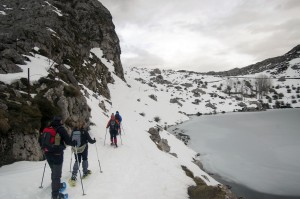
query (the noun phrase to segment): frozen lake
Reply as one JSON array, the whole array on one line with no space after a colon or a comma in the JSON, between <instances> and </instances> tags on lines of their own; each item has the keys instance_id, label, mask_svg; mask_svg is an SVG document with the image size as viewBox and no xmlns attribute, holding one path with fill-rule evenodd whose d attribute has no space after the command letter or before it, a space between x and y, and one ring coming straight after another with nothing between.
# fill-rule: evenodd
<instances>
[{"instance_id":1,"label":"frozen lake","mask_svg":"<svg viewBox=\"0 0 300 199\"><path fill-rule=\"evenodd\" d=\"M185 133L191 136L190 147L201 154L200 157L205 169L210 172L215 173L219 175L228 182L239 184L257 192L279 195L292 196L300 196L300 109L286 109L284 110L269 110L264 112L232 113L197 117L176 127L184 130Z\"/></svg>"}]
</instances>

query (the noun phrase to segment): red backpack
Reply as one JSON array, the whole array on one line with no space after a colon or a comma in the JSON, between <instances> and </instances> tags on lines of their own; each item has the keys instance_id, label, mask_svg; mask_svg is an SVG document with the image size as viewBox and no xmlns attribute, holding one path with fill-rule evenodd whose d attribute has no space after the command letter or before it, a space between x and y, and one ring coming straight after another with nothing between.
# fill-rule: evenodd
<instances>
[{"instance_id":1,"label":"red backpack","mask_svg":"<svg viewBox=\"0 0 300 199\"><path fill-rule=\"evenodd\" d=\"M41 134L40 141L41 146L44 151L47 152L53 152L57 151L59 144L60 146L60 141L61 139L59 133L57 133L55 128L51 127L46 127Z\"/></svg>"}]
</instances>

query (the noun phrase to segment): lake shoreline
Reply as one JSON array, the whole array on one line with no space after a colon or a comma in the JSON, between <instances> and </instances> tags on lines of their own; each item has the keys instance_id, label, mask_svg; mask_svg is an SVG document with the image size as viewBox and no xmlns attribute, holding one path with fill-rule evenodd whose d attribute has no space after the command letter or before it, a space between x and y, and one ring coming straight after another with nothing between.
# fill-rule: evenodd
<instances>
[{"instance_id":1,"label":"lake shoreline","mask_svg":"<svg viewBox=\"0 0 300 199\"><path fill-rule=\"evenodd\" d=\"M293 196L281 195L277 195L265 193L260 192L249 188L241 184L231 181L226 180L222 178L223 177L218 174L212 173L206 170L204 171L211 175L210 176L222 184L228 187L228 188L237 198L242 199L299 199L299 196Z\"/></svg>"},{"instance_id":2,"label":"lake shoreline","mask_svg":"<svg viewBox=\"0 0 300 199\"><path fill-rule=\"evenodd\" d=\"M224 154L221 148L222 155L218 157L228 157L230 162L234 163L229 167L222 167L222 164L217 164L218 169L210 169L212 162L207 165L204 164L208 163L200 160L208 158L207 154L217 153L218 148L210 146L219 146L221 143L227 150L228 147L235 146L237 150L246 148L242 141L238 141L232 144L232 136L237 139L242 137L238 135L246 135L238 133L232 134L233 129L229 125L227 128L226 123L234 123L234 124L244 128L249 128L250 121L252 126L252 121L256 121L254 120L257 119L250 115L256 114L252 112L253 113L237 113L221 114L215 115L211 118L209 115L208 117L204 116L199 117L201 120L199 128L196 123L191 123L191 120L196 119L196 121L198 117L192 117L187 121L181 124L173 126L167 130L172 133L181 140L192 149L200 155L197 158L202 164L204 167L204 171L213 177L213 178L229 188L231 192L235 194L237 198L258 199L299 199L300 197L296 193L296 197L292 192L293 195L288 195L290 192L281 193L284 195L279 195L280 193L274 189L276 194L272 194L272 191L267 193L260 192L248 187L244 184L240 182L239 183L235 182L226 175L222 177L222 173L217 172L220 170L222 171L225 168L231 168L232 172L231 175L234 175L236 172L235 168L239 168L243 169L245 167L238 167L235 165L240 165L240 163L229 157L232 157L236 150L231 150L228 154ZM294 124L298 125L299 124L295 118L299 118L299 111L297 111L297 115L293 117L294 119L292 124L289 118L289 125L285 128L281 127L287 122L282 122L283 118L287 117L280 117L278 121L277 113L273 114L276 112L283 114L287 110L273 110L271 111L261 112L264 116L267 113L271 114L272 117L276 116L277 122L271 121L265 121L265 117L259 119L264 122L257 126L265 125L269 130L272 126L276 126L276 130L281 128L281 131L288 129L292 129L289 127ZM287 186L286 182L281 180L279 176L275 174L270 176L266 173L262 173L266 176L264 183L272 182L276 182L277 186L277 190L285 189L284 185ZM246 147L248 142L256 143L253 137L259 131L256 129L252 131L256 133L249 132L251 137L246 137ZM249 158L243 160L243 162L254 162L256 154L247 154ZM244 116L250 117L252 119L250 120L245 120L240 124L237 123L239 119ZM220 129L222 133L221 135L215 134L216 126ZM256 169L252 167L252 171L257 172L262 172L260 167L256 167ZM259 134L260 142L270 139L266 136L261 139L261 134ZM275 150L279 143L275 141L272 145ZM284 161L290 162L294 162L295 158L291 159L284 159ZM227 119L229 115L235 118L231 122ZM293 129L295 130L290 130L290 132L298 132L299 126ZM270 141L264 143L262 151L264 151L266 144L270 145ZM265 128L262 135L269 135L266 130ZM209 147L215 150L208 150L203 146ZM200 136L200 143L196 138L195 136ZM226 117L226 122L221 123L220 120L224 120ZM293 144L295 144L294 140L300 140L298 139L291 139ZM257 174L256 179L260 178L261 176ZM290 182L289 186L295 187L295 183L293 186ZM244 152L243 152L241 157L245 157ZM263 116L260 114L254 117ZM241 174L241 169L240 171L236 174ZM255 186L259 188L259 183ZM297 146L299 146L299 142L297 142ZM261 157L258 161L263 159ZM293 109L292 112L296 112ZM239 132L245 132L243 130ZM224 143L228 145L224 146ZM205 166L209 166L206 169ZM286 156L280 156L283 157L288 157ZM222 140L220 143L220 138ZM300 169L298 166L296 168ZM296 135L299 137L299 134ZM296 159L299 161L299 158ZM294 181L298 182L299 180ZM277 145L273 144L276 143Z\"/></svg>"}]
</instances>

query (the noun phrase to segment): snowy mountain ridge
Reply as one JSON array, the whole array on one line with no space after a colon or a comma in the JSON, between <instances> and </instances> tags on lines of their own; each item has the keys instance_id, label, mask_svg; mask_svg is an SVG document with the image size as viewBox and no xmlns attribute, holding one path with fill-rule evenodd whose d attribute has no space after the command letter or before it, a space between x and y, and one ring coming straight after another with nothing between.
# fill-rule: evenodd
<instances>
[{"instance_id":1,"label":"snowy mountain ridge","mask_svg":"<svg viewBox=\"0 0 300 199\"><path fill-rule=\"evenodd\" d=\"M292 65L292 69L298 71L298 76L299 74L299 65L292 63L296 60L300 58L300 45L298 45L286 53L284 55L266 59L257 63L246 66L245 67L232 69L228 71L216 72L210 72L205 74L212 75L234 76L252 74L254 74L269 70L270 75L275 76L276 76L280 75L285 76L288 68L291 68L288 66ZM299 60L295 62L299 64ZM290 77L293 78L293 76Z\"/></svg>"}]
</instances>

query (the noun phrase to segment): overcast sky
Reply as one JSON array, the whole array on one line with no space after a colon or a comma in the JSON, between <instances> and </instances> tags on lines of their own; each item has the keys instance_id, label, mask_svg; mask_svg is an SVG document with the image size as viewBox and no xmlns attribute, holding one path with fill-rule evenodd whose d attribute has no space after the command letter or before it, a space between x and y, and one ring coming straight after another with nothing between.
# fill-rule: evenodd
<instances>
[{"instance_id":1,"label":"overcast sky","mask_svg":"<svg viewBox=\"0 0 300 199\"><path fill-rule=\"evenodd\" d=\"M300 0L100 0L111 12L118 36L119 35L122 52L121 56L123 67L131 66L155 67L191 70L203 72L228 70L237 67L243 67L271 57L282 55L300 43Z\"/></svg>"}]
</instances>

